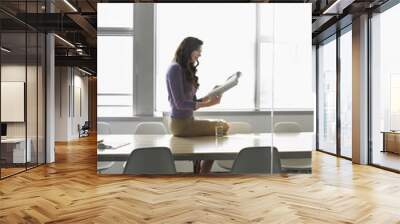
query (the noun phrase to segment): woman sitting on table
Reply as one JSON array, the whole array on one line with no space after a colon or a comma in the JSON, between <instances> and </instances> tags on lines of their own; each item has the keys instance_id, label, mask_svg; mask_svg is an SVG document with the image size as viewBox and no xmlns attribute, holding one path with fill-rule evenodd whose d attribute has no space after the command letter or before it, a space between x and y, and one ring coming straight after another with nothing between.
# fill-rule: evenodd
<instances>
[{"instance_id":1,"label":"woman sitting on table","mask_svg":"<svg viewBox=\"0 0 400 224\"><path fill-rule=\"evenodd\" d=\"M170 127L171 133L175 136L182 137L205 136L211 136L215 135L215 125L222 125L224 134L226 134L229 127L227 123L223 121L215 121L194 119L193 115L193 111L203 107L209 107L220 103L221 96L205 97L197 100L196 93L199 87L198 78L196 74L199 63L198 59L201 55L203 41L193 37L186 37L180 44L175 54L174 61L170 66L168 70L166 80L168 92L168 98L171 108L171 118ZM214 160L207 160L202 162L200 170L201 173L206 173L210 171Z\"/></svg>"}]
</instances>

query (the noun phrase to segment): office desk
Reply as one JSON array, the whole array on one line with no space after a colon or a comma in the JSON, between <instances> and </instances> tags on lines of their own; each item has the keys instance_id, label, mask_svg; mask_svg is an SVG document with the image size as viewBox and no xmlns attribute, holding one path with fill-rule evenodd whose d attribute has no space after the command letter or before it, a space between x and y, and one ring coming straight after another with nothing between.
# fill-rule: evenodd
<instances>
[{"instance_id":1,"label":"office desk","mask_svg":"<svg viewBox=\"0 0 400 224\"><path fill-rule=\"evenodd\" d=\"M314 134L311 132L304 132L302 133L296 133L274 134L269 133L255 134L238 134L230 135L218 138L214 136L198 137L183 138L170 135L98 135L98 140L104 139L104 144L127 143L131 144L114 149L97 149L98 161L126 161L128 157L134 149L145 147L166 147L170 148L175 160L234 160L241 149L253 146L269 146L273 143L280 153L281 158L311 158L311 152L313 148Z\"/></svg>"},{"instance_id":2,"label":"office desk","mask_svg":"<svg viewBox=\"0 0 400 224\"><path fill-rule=\"evenodd\" d=\"M21 163L30 162L31 160L31 140L30 138L24 139L26 138L7 138L5 139L1 139L1 146L2 144L1 153L2 159L4 159L6 163ZM27 145L26 150L25 152L25 145ZM25 140L26 140L28 144L25 144Z\"/></svg>"}]
</instances>

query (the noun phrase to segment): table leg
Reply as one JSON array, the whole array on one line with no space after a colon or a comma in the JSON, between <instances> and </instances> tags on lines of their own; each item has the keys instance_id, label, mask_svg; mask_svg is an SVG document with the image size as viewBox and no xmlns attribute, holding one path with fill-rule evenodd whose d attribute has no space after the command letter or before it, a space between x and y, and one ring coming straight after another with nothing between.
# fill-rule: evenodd
<instances>
[{"instance_id":1,"label":"table leg","mask_svg":"<svg viewBox=\"0 0 400 224\"><path fill-rule=\"evenodd\" d=\"M386 135L387 134L383 133L383 148L382 152L385 152L386 150Z\"/></svg>"}]
</instances>

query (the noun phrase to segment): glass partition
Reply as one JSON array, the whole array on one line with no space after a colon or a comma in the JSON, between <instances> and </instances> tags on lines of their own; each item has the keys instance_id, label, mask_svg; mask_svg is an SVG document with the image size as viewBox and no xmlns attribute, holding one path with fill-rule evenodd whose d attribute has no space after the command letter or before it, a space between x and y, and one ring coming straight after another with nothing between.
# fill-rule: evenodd
<instances>
[{"instance_id":1,"label":"glass partition","mask_svg":"<svg viewBox=\"0 0 400 224\"><path fill-rule=\"evenodd\" d=\"M38 125L38 106L37 108L38 102L37 103L38 94L38 90L37 86L38 82L38 68L37 64L38 60L38 50L37 46L38 42L38 37L37 33L32 31L28 31L27 34L27 82L26 106L27 120L27 149L31 153L27 155L30 156L30 160L28 160L27 166L28 168L36 166L38 162L38 143L37 139Z\"/></svg>"},{"instance_id":2,"label":"glass partition","mask_svg":"<svg viewBox=\"0 0 400 224\"><path fill-rule=\"evenodd\" d=\"M0 147L0 177L1 179L6 177L36 166L45 162L45 76L45 35L34 28L6 14L0 13L0 39L1 55L0 59L1 103L0 109L1 113L1 133L2 137ZM17 7L12 7L15 3L5 2L1 2L0 6L9 6L18 13L39 13L43 12L43 6L44 1L36 1L32 2L19 2Z\"/></svg>"},{"instance_id":3,"label":"glass partition","mask_svg":"<svg viewBox=\"0 0 400 224\"><path fill-rule=\"evenodd\" d=\"M352 158L352 36L351 25L340 37L340 107L341 135L340 139L341 145L340 149L341 155L348 158Z\"/></svg>"},{"instance_id":4,"label":"glass partition","mask_svg":"<svg viewBox=\"0 0 400 224\"><path fill-rule=\"evenodd\" d=\"M400 56L400 42L399 44L400 34L396 29L400 16L400 5L396 5L380 14L376 14L371 18L372 30L372 53L371 96L371 126L372 143L371 160L372 164L399 171L400 169L400 89L400 63L397 61Z\"/></svg>"},{"instance_id":5,"label":"glass partition","mask_svg":"<svg viewBox=\"0 0 400 224\"><path fill-rule=\"evenodd\" d=\"M115 36L109 37L106 31L114 30L116 34L123 34L130 23L108 21L112 13L125 12L119 7L112 7L105 9L109 4L102 4L98 14L99 27L104 33L98 33L99 52L98 57L101 62L99 70L98 113L101 120L98 124L98 138L105 141L98 144L98 172L103 173L123 173L123 168L115 169L120 162L112 161L115 157L110 156L111 151L107 150L113 139L118 139L117 133L132 134L119 126L123 121L123 114L132 115L131 111L122 111L122 108L132 108L132 99L141 94L155 94L154 101L147 103L155 105L157 111L170 111L166 81L166 74L179 44L185 37L192 36L203 40L202 51L197 69L200 86L196 94L198 99L204 97L215 85L222 84L234 72L241 71L243 75L235 87L223 94L220 104L194 111L194 118L200 120L224 119L229 125L228 136L216 139L213 127L207 123L207 138L197 146L195 139L188 141L185 149L193 153L210 150L234 150L234 155L222 151L216 158L211 172L231 172L234 158L242 148L255 146L276 147L284 160L279 160L284 166L284 172L311 172L311 155L314 139L314 106L315 92L311 67L311 4L235 4L231 3L221 4L198 4L154 4L155 22L155 29L151 26L151 33L154 33L154 57L155 83L145 91L137 92L136 86L143 84L135 81L147 79L148 74L129 73L131 67L117 66L122 72L116 76L113 68L123 62L127 58L133 60L134 71L143 71L139 66L149 67L138 63L139 54L123 58L123 54L112 54L116 49L115 40L126 41L123 51L130 52L143 41L149 45L148 37L141 36L145 27L133 27L134 38L126 33L124 37ZM146 136L148 143L171 147L178 145L182 138ZM180 162L175 162L178 172L183 171L193 172L190 159L192 155L187 155L189 170L181 167ZM144 13L134 14L135 26L141 25L138 21L144 20ZM142 139L138 136L130 147L140 143ZM183 21L181 17L192 17L190 21ZM224 17L219 13L224 10ZM134 86L130 86L133 80ZM131 64L122 63L127 66Z\"/></svg>"},{"instance_id":6,"label":"glass partition","mask_svg":"<svg viewBox=\"0 0 400 224\"><path fill-rule=\"evenodd\" d=\"M31 142L27 141L26 108L26 86L27 70L26 59L27 61L26 34L24 30L20 32L2 32L1 37L2 54L1 59L1 122L5 130L3 130L1 144L1 154L3 163L2 170L2 178L26 170L26 162L31 162L31 152L29 147Z\"/></svg>"},{"instance_id":7,"label":"glass partition","mask_svg":"<svg viewBox=\"0 0 400 224\"><path fill-rule=\"evenodd\" d=\"M318 127L319 133L318 138L318 149L331 153L336 154L336 106L336 73L336 37L335 35L330 38L324 43L320 44L318 50L318 62L319 67L318 74L318 88L319 100L318 104L319 110L319 120Z\"/></svg>"},{"instance_id":8,"label":"glass partition","mask_svg":"<svg viewBox=\"0 0 400 224\"><path fill-rule=\"evenodd\" d=\"M271 87L272 91L272 130L273 132L272 145L278 149L281 163L282 171L290 173L307 173L311 172L311 150L313 149L314 133L313 123L315 94L313 91L312 60L311 31L311 8L309 4L301 4L294 7L290 4L273 4L274 8L272 13L274 14L272 59L273 63ZM262 7L270 7L269 4L261 4ZM266 61L261 61L262 66ZM290 14L290 20L286 17Z\"/></svg>"},{"instance_id":9,"label":"glass partition","mask_svg":"<svg viewBox=\"0 0 400 224\"><path fill-rule=\"evenodd\" d=\"M37 123L38 133L37 140L38 138L37 147L37 161L39 165L45 163L46 153L45 133L46 115L46 106L45 102L46 96L46 78L45 74L46 56L45 48L46 42L45 34L39 32L38 37L38 63L37 67L38 71L37 82L38 97L37 98L38 102L37 109L37 116L38 114Z\"/></svg>"}]
</instances>

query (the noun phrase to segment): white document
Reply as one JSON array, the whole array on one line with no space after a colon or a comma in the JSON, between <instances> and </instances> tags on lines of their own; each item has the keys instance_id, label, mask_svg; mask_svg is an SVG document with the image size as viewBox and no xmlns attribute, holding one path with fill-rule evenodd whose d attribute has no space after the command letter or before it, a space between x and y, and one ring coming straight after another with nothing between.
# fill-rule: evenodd
<instances>
[{"instance_id":1,"label":"white document","mask_svg":"<svg viewBox=\"0 0 400 224\"><path fill-rule=\"evenodd\" d=\"M239 71L229 77L225 82L224 84L217 87L210 91L206 96L206 97L217 96L215 95L220 95L238 84L238 80L242 73Z\"/></svg>"},{"instance_id":2,"label":"white document","mask_svg":"<svg viewBox=\"0 0 400 224\"><path fill-rule=\"evenodd\" d=\"M97 148L101 150L108 149L117 149L130 144L129 142L109 142L103 143L105 142L102 142L98 143L98 144Z\"/></svg>"}]
</instances>

